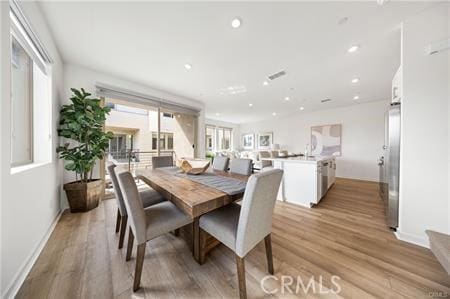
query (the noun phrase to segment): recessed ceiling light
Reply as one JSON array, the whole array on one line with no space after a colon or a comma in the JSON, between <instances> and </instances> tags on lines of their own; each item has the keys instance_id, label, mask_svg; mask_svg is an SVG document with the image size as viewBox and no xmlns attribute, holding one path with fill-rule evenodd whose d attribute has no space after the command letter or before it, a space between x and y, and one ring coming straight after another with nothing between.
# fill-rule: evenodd
<instances>
[{"instance_id":1,"label":"recessed ceiling light","mask_svg":"<svg viewBox=\"0 0 450 299\"><path fill-rule=\"evenodd\" d=\"M216 116L219 116L221 114L219 113L215 113Z\"/></svg>"},{"instance_id":2,"label":"recessed ceiling light","mask_svg":"<svg viewBox=\"0 0 450 299\"><path fill-rule=\"evenodd\" d=\"M285 97L285 99L284 97L285 101L290 101L290 97Z\"/></svg>"},{"instance_id":3,"label":"recessed ceiling light","mask_svg":"<svg viewBox=\"0 0 450 299\"><path fill-rule=\"evenodd\" d=\"M359 82L359 78L353 78L351 82L354 83L358 83Z\"/></svg>"},{"instance_id":4,"label":"recessed ceiling light","mask_svg":"<svg viewBox=\"0 0 450 299\"><path fill-rule=\"evenodd\" d=\"M184 65L185 69L188 70L192 69L192 65L187 63L187 64Z\"/></svg>"},{"instance_id":5,"label":"recessed ceiling light","mask_svg":"<svg viewBox=\"0 0 450 299\"><path fill-rule=\"evenodd\" d=\"M272 115L275 116L277 115L276 112L273 112Z\"/></svg>"},{"instance_id":6,"label":"recessed ceiling light","mask_svg":"<svg viewBox=\"0 0 450 299\"><path fill-rule=\"evenodd\" d=\"M355 46L351 46L348 50L349 53L353 53L357 51L359 48L359 46L357 45L353 45Z\"/></svg>"},{"instance_id":7,"label":"recessed ceiling light","mask_svg":"<svg viewBox=\"0 0 450 299\"><path fill-rule=\"evenodd\" d=\"M240 27L242 23L240 19L238 18L234 18L231 22L231 26L236 29L237 28L239 28Z\"/></svg>"},{"instance_id":8,"label":"recessed ceiling light","mask_svg":"<svg viewBox=\"0 0 450 299\"><path fill-rule=\"evenodd\" d=\"M248 107L253 107L253 104L251 103L247 104L250 106Z\"/></svg>"},{"instance_id":9,"label":"recessed ceiling light","mask_svg":"<svg viewBox=\"0 0 450 299\"><path fill-rule=\"evenodd\" d=\"M270 83L268 81L264 81L263 84L265 86L266 86Z\"/></svg>"},{"instance_id":10,"label":"recessed ceiling light","mask_svg":"<svg viewBox=\"0 0 450 299\"><path fill-rule=\"evenodd\" d=\"M304 109L304 107L300 107L300 110L303 111Z\"/></svg>"},{"instance_id":11,"label":"recessed ceiling light","mask_svg":"<svg viewBox=\"0 0 450 299\"><path fill-rule=\"evenodd\" d=\"M354 100L358 100L360 98L359 95L355 95L353 98Z\"/></svg>"}]
</instances>

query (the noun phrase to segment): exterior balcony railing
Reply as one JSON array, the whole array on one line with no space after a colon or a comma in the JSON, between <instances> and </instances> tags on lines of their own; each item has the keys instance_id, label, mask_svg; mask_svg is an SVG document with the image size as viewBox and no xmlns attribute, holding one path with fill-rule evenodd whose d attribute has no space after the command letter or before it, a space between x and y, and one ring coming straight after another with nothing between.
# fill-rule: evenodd
<instances>
[{"instance_id":1,"label":"exterior balcony railing","mask_svg":"<svg viewBox=\"0 0 450 299\"><path fill-rule=\"evenodd\" d=\"M113 151L107 153L108 160L114 163L123 167L126 165L128 170L129 171L134 174L137 169L146 169L152 167L152 157L158 156L157 150L143 151L139 149L135 149L131 150ZM160 156L172 156L176 161L176 156L175 151L171 150L160 150Z\"/></svg>"}]
</instances>

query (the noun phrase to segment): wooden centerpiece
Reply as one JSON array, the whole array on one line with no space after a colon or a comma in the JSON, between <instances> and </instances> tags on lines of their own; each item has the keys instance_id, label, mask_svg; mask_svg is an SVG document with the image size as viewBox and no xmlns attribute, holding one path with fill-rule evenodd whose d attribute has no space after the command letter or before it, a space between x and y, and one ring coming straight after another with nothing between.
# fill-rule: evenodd
<instances>
[{"instance_id":1,"label":"wooden centerpiece","mask_svg":"<svg viewBox=\"0 0 450 299\"><path fill-rule=\"evenodd\" d=\"M178 166L186 173L191 174L195 174L195 175L203 173L207 170L210 165L210 161L209 160L201 159L187 159L183 158L178 161Z\"/></svg>"}]
</instances>

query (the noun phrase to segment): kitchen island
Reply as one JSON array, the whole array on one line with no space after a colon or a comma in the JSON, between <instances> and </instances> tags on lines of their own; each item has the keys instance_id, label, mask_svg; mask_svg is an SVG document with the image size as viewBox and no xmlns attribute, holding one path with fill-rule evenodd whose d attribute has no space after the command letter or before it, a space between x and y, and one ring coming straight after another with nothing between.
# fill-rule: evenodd
<instances>
[{"instance_id":1,"label":"kitchen island","mask_svg":"<svg viewBox=\"0 0 450 299\"><path fill-rule=\"evenodd\" d=\"M317 156L313 157L273 158L264 159L272 161L274 168L282 169L284 173L279 193L276 199L296 204L309 208L318 203L323 197L335 181L335 172L336 168L335 157L331 156Z\"/></svg>"}]
</instances>

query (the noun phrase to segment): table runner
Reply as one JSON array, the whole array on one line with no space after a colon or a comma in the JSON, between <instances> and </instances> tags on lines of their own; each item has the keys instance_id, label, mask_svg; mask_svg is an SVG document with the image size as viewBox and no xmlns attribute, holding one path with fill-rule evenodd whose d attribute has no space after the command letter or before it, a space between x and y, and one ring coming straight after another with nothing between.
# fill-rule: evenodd
<instances>
[{"instance_id":1,"label":"table runner","mask_svg":"<svg viewBox=\"0 0 450 299\"><path fill-rule=\"evenodd\" d=\"M159 169L172 174L176 176L188 179L193 181L219 190L230 195L232 195L244 192L246 186L246 182L233 178L219 175L212 173L207 172L197 175L187 174L183 172L177 167L164 167Z\"/></svg>"}]
</instances>

